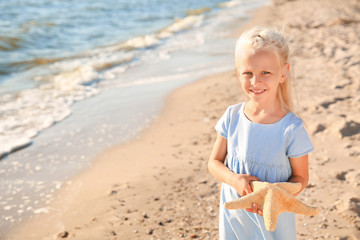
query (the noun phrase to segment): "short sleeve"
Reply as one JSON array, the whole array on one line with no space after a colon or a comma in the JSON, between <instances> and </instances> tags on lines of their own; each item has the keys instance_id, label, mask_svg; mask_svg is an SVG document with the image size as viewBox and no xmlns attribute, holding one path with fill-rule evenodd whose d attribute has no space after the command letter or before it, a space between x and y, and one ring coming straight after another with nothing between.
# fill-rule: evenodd
<instances>
[{"instance_id":1,"label":"short sleeve","mask_svg":"<svg viewBox=\"0 0 360 240\"><path fill-rule=\"evenodd\" d=\"M303 123L301 123L293 128L288 139L287 156L291 158L295 158L303 156L313 151L315 149L314 148L308 135L303 125Z\"/></svg>"},{"instance_id":2,"label":"short sleeve","mask_svg":"<svg viewBox=\"0 0 360 240\"><path fill-rule=\"evenodd\" d=\"M228 107L225 112L222 116L217 123L215 127L215 130L222 136L227 139L228 135L228 132L230 120L230 107Z\"/></svg>"}]
</instances>

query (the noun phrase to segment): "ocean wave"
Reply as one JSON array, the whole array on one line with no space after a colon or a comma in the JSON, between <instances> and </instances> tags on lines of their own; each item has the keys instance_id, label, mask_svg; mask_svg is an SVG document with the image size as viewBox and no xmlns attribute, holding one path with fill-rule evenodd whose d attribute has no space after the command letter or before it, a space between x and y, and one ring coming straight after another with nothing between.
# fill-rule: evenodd
<instances>
[{"instance_id":1,"label":"ocean wave","mask_svg":"<svg viewBox=\"0 0 360 240\"><path fill-rule=\"evenodd\" d=\"M17 38L18 37L1 36L0 37L0 50L3 51L12 51L16 49L20 48L21 39Z\"/></svg>"},{"instance_id":2,"label":"ocean wave","mask_svg":"<svg viewBox=\"0 0 360 240\"><path fill-rule=\"evenodd\" d=\"M186 11L186 15L188 16L193 15L198 15L203 14L207 12L210 12L211 10L211 8L207 7L201 7L203 8L194 9L190 9Z\"/></svg>"},{"instance_id":3,"label":"ocean wave","mask_svg":"<svg viewBox=\"0 0 360 240\"><path fill-rule=\"evenodd\" d=\"M132 65L135 59L140 60L145 53L142 49L152 49L161 44L166 40L181 32L201 25L205 16L199 11L180 19L176 19L169 25L157 31L142 36L138 36L116 44L97 48L70 56L50 58L35 58L31 60L15 62L11 63L11 68L16 69L22 68L33 71L37 74L32 77L40 84L37 88L24 90L16 94L7 94L0 96L0 159L8 154L31 144L33 138L43 130L63 120L71 115L71 104L85 99L97 94L99 90L96 83L105 79L114 79ZM155 53L156 57L163 59L169 58L168 52L182 49L203 43L203 37L198 34L192 39L171 45ZM144 85L146 80L150 83L162 81L162 79L145 79L127 84L136 85ZM118 87L127 86L119 82ZM202 12L208 12L204 8Z\"/></svg>"},{"instance_id":4,"label":"ocean wave","mask_svg":"<svg viewBox=\"0 0 360 240\"><path fill-rule=\"evenodd\" d=\"M31 20L27 22L21 25L20 24L20 29L24 32L28 32L30 31L32 27L44 27L48 28L50 27L54 27L56 24L52 22L45 22L39 21Z\"/></svg>"},{"instance_id":5,"label":"ocean wave","mask_svg":"<svg viewBox=\"0 0 360 240\"><path fill-rule=\"evenodd\" d=\"M27 70L41 65L45 65L51 63L61 60L60 58L49 59L43 58L34 58L34 59L22 61L9 63L8 65L12 68L21 69L25 69Z\"/></svg>"},{"instance_id":6,"label":"ocean wave","mask_svg":"<svg viewBox=\"0 0 360 240\"><path fill-rule=\"evenodd\" d=\"M232 1L226 1L218 4L217 6L220 8L229 8L237 6L241 4L241 2L234 0L230 0Z\"/></svg>"},{"instance_id":7,"label":"ocean wave","mask_svg":"<svg viewBox=\"0 0 360 240\"><path fill-rule=\"evenodd\" d=\"M172 24L160 31L159 36L160 38L165 35L168 35L165 33L171 33L173 34L190 28L199 26L202 22L204 18L204 15L190 15L186 17L181 19L176 19Z\"/></svg>"},{"instance_id":8,"label":"ocean wave","mask_svg":"<svg viewBox=\"0 0 360 240\"><path fill-rule=\"evenodd\" d=\"M176 19L169 25L153 33L129 39L128 41L118 43L109 47L114 47L119 51L123 50L130 51L136 49L154 47L162 42L160 41L171 37L175 34L188 29L199 26L203 22L204 15L191 15L183 18Z\"/></svg>"},{"instance_id":9,"label":"ocean wave","mask_svg":"<svg viewBox=\"0 0 360 240\"><path fill-rule=\"evenodd\" d=\"M96 88L92 86L86 86L83 84L97 77L98 73L94 68L87 66L83 66L68 72L55 76L52 81L42 85L38 88L24 90L17 94L7 94L0 97L0 158L7 154L27 146L31 144L33 138L41 131L63 120L71 114L70 106L75 102L83 100L94 95L98 92Z\"/></svg>"},{"instance_id":10,"label":"ocean wave","mask_svg":"<svg viewBox=\"0 0 360 240\"><path fill-rule=\"evenodd\" d=\"M104 46L78 54L70 56L51 58L36 58L28 60L6 63L0 63L0 70L7 74L10 71L18 71L27 70L38 67L38 66L51 64L57 62L62 62L67 60L88 58L92 57L102 51L129 51L137 49L154 47L162 42L160 41L168 38L181 31L194 27L198 26L202 23L204 16L202 15L192 15L179 19L175 19L173 23L162 29L150 34L135 37L119 43L108 46ZM119 64L123 64L122 60L118 61L112 61L108 63L104 63L101 65L110 67ZM11 38L4 38L3 42L12 42ZM7 72L6 69L11 69ZM0 42L2 40L0 36Z\"/></svg>"}]
</instances>

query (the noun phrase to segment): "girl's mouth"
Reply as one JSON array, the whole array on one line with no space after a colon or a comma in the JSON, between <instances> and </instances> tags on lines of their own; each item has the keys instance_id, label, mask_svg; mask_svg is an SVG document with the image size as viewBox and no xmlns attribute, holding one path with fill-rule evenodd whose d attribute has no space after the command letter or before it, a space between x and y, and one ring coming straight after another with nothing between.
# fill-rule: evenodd
<instances>
[{"instance_id":1,"label":"girl's mouth","mask_svg":"<svg viewBox=\"0 0 360 240\"><path fill-rule=\"evenodd\" d=\"M262 90L250 90L251 92L257 95L260 94L264 93L266 90L264 89Z\"/></svg>"}]
</instances>

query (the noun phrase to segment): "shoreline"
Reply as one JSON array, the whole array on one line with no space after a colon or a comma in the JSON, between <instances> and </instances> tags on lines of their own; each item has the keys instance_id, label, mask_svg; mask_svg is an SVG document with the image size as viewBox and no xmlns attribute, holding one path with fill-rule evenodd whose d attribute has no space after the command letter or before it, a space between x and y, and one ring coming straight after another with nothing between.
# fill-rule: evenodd
<instances>
[{"instance_id":1,"label":"shoreline","mask_svg":"<svg viewBox=\"0 0 360 240\"><path fill-rule=\"evenodd\" d=\"M186 189L185 183L194 178L194 173L204 179L198 183L211 187L202 194L207 195L206 200L216 204L218 195L211 196L210 192L217 191L219 185L215 179L209 179L207 172L207 155L211 148L215 136L211 124L226 107L224 106L215 110L216 114L206 113L195 107L191 101L184 103L179 103L179 99L193 99L206 83L208 93L210 88L217 92L219 85L219 78L224 81L230 78L236 86L235 74L231 71L204 78L175 90L166 100L166 105L159 119L154 122L151 127L145 130L138 139L109 149L95 158L93 165L73 179L71 184L58 192L56 199L51 205L51 213L37 216L19 228L14 230L16 238L11 234L9 239L39 239L52 236L56 238L58 234L68 232L70 236L82 239L90 236L101 239L106 237L106 233L111 235L107 221L114 221L111 225L119 225L122 229L115 235L121 239L133 239L137 237L137 233L156 236L155 232L163 231L162 224L173 225L173 228L177 228L177 223L172 219L164 219L158 222L158 228L153 230L154 234L150 234L146 226L130 228L138 222L143 223L144 214L150 218L157 215L161 212L170 211L174 208L181 208L185 207L175 202L172 207L166 209L166 204L161 204L162 211L151 205L158 205L162 202L170 202L174 200L174 194L170 193L175 187L178 195ZM211 104L228 97L224 94L220 99L208 102L200 96L196 96L199 104ZM194 114L193 109L197 114L190 119L184 116L180 116L177 112ZM216 215L212 215L212 229L217 229ZM113 216L112 210L123 212L124 216ZM186 147L195 147L199 150L193 152L186 152ZM144 162L143 157L156 160L156 165L152 162ZM199 223L193 234L197 234L202 228ZM120 163L121 159L132 159L136 161ZM194 129L194 133L189 133L180 129ZM179 235L187 235L186 231L177 230ZM205 137L200 135L204 130L210 133ZM190 167L189 171L182 171L184 166ZM41 228L45 224L49 224L49 228L45 229ZM221 86L227 91L232 90L225 86ZM151 183L150 186L144 186L144 182ZM86 226L86 234L81 230ZM217 232L213 231L211 235L216 236ZM215 213L216 209L211 209L211 213ZM137 150L140 145L143 151ZM95 226L101 221L101 226ZM169 162L169 155L173 161ZM186 143L181 141L187 139ZM118 164L113 164L119 160ZM88 206L98 206L93 208Z\"/></svg>"},{"instance_id":2,"label":"shoreline","mask_svg":"<svg viewBox=\"0 0 360 240\"><path fill-rule=\"evenodd\" d=\"M234 71L210 76L184 86L170 94L160 118L144 131L138 139L107 150L96 158L92 166L73 179L72 183L60 190L51 206L51 214L38 215L17 229L8 239L36 239L66 236L72 239L139 239L150 238L157 239L188 238L217 239L219 184L207 171L207 161L216 135L213 127L228 105L246 100L240 89ZM290 24L288 32L297 38L292 39L295 68L304 70L297 74L296 91L301 94L302 115L307 125L308 131L316 150L310 157L310 184L298 198L306 203L320 207L322 213L312 218L297 215L298 238L356 239L360 237L359 194L360 171L358 167L360 152L359 146L360 138L359 107L360 99L358 95L360 87L356 80L358 70L356 63L359 59L354 31L359 28L359 22L333 24L334 16L331 11L348 14L357 1L351 1L340 8L335 0L319 3L311 1L322 16L320 27L308 29L307 25L315 23L307 16L304 1L275 1L274 5L261 8L255 12L251 22L239 30L254 24L269 23L278 25L285 20ZM331 39L326 41L323 49L318 43L324 41L323 36L332 31L343 33L349 38L348 42L334 43L337 49L346 48L345 53L335 49L334 56L328 55L328 49L334 46ZM352 53L350 63L342 60L344 55ZM339 69L349 77L335 73ZM356 13L347 17L356 19ZM342 40L331 35L337 42ZM318 38L311 39L315 32Z\"/></svg>"}]
</instances>

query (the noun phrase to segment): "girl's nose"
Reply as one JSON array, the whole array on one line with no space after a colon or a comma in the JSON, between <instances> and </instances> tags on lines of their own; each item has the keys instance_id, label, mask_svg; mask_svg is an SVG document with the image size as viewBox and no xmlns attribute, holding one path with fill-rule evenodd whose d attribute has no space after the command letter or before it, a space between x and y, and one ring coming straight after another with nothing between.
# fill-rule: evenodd
<instances>
[{"instance_id":1,"label":"girl's nose","mask_svg":"<svg viewBox=\"0 0 360 240\"><path fill-rule=\"evenodd\" d=\"M253 75L253 77L251 79L251 83L252 85L256 85L259 81L259 77L255 75Z\"/></svg>"}]
</instances>

